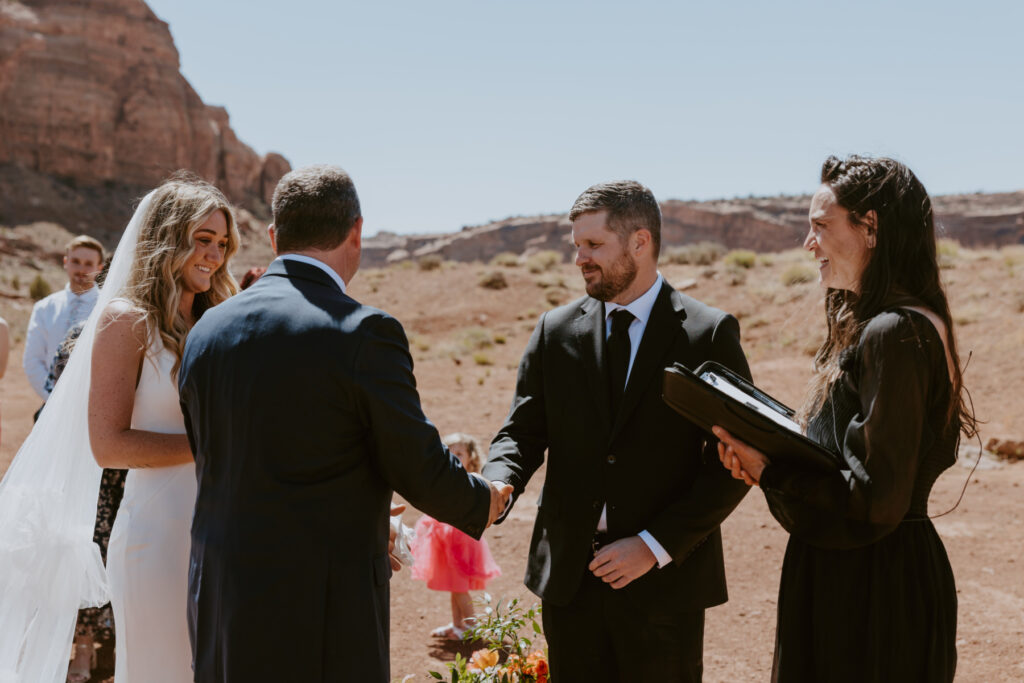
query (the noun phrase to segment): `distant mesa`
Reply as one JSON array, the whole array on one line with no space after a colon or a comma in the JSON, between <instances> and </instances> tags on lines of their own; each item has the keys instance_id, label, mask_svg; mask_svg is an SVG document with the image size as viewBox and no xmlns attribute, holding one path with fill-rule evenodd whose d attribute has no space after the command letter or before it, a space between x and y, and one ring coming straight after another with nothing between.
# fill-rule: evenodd
<instances>
[{"instance_id":1,"label":"distant mesa","mask_svg":"<svg viewBox=\"0 0 1024 683\"><path fill-rule=\"evenodd\" d=\"M88 232L113 245L131 213L133 201L176 169L189 168L219 186L241 209L239 218L246 240L245 265L256 265L271 258L263 231L275 185L291 166L279 153L261 156L235 136L224 108L205 104L180 72L179 56L168 28L142 0L0 0L0 225L57 224L72 232ZM800 247L805 230L809 197L775 197L696 202L664 201L664 246L707 241L764 252ZM524 254L549 249L572 255L567 217L562 214L511 218L446 234L410 235L383 233L364 240L364 266L376 266L433 255L456 261L487 261L503 251ZM946 196L935 199L943 234L971 247L1024 243L1024 192Z\"/></svg>"},{"instance_id":2,"label":"distant mesa","mask_svg":"<svg viewBox=\"0 0 1024 683\"><path fill-rule=\"evenodd\" d=\"M0 4L0 197L0 224L13 225L39 221L54 221L74 232L87 231L112 243L132 212L131 202L177 169L188 168L221 188L234 203L265 219L274 186L291 165L279 153L261 156L235 136L225 108L206 105L180 72L179 57L168 27L142 0L3 0Z\"/></svg>"},{"instance_id":3,"label":"distant mesa","mask_svg":"<svg viewBox=\"0 0 1024 683\"><path fill-rule=\"evenodd\" d=\"M742 248L760 252L774 252L801 247L807 229L809 195L685 202L672 199L661 203L663 218L662 246L715 242L729 249ZM553 249L570 259L573 253L567 214L555 214L502 220L448 234L400 235L384 233L363 240L363 265L381 266L434 253L452 261L487 261L503 251L521 254ZM953 238L966 246L976 247L1024 244L1024 190L1014 193L951 195L934 198L941 237Z\"/></svg>"}]
</instances>

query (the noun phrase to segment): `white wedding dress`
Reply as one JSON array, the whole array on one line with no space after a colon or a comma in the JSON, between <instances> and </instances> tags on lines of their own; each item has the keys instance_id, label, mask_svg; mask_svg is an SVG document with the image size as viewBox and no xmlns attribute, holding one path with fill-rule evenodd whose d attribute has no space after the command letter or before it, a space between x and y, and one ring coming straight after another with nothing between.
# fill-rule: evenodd
<instances>
[{"instance_id":1,"label":"white wedding dress","mask_svg":"<svg viewBox=\"0 0 1024 683\"><path fill-rule=\"evenodd\" d=\"M127 475L124 496L111 532L107 561L107 568L116 633L115 683L190 683L193 679L187 621L187 590L191 524L197 488L195 466L188 464L148 469L131 469ZM158 354L145 357L136 393L131 428L167 434L184 434L185 430L176 383L170 374L176 358L161 346Z\"/></svg>"}]
</instances>

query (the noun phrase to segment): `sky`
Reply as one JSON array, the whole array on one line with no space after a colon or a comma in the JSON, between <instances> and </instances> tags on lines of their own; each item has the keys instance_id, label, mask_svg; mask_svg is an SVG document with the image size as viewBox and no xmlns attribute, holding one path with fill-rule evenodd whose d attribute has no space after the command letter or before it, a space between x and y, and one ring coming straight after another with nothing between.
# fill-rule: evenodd
<instances>
[{"instance_id":1,"label":"sky","mask_svg":"<svg viewBox=\"0 0 1024 683\"><path fill-rule=\"evenodd\" d=\"M295 0L147 0L154 12L168 23L181 57L182 72L207 103L226 106L237 135L260 153L281 152L296 167L316 163L339 164L352 175L361 199L366 233L449 232L516 215L566 212L580 193L593 183L630 177L646 184L660 200L813 193L822 161L830 154L862 153L893 156L909 164L932 194L1024 190L1024 1L843 2L733 1L706 2L466 0L364 2Z\"/></svg>"}]
</instances>

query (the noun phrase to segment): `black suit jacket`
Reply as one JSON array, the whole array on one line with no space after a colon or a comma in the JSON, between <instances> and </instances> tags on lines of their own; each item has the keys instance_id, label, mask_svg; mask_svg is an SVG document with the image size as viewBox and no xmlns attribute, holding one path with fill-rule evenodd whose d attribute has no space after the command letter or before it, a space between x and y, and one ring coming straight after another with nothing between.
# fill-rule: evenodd
<instances>
[{"instance_id":1,"label":"black suit jacket","mask_svg":"<svg viewBox=\"0 0 1024 683\"><path fill-rule=\"evenodd\" d=\"M712 438L669 408L661 398L663 369L678 361L692 369L705 360L716 360L746 377L750 377L735 318L662 285L637 352L618 415L610 415L605 358L605 305L589 296L542 315L520 364L515 398L505 424L492 443L484 477L512 484L518 497L548 452L546 476L533 533L525 583L534 593L553 604L566 604L574 597L592 555L591 543L603 505L607 504L608 533L614 540L648 530L674 559L665 568L656 567L622 589L654 609L695 610L722 603L727 597L719 524L741 500L748 488L720 465Z\"/></svg>"},{"instance_id":2,"label":"black suit jacket","mask_svg":"<svg viewBox=\"0 0 1024 683\"><path fill-rule=\"evenodd\" d=\"M404 331L396 319L347 297L327 274L311 264L277 260L253 287L207 312L188 336L178 383L188 436L196 459L198 490L192 534L188 611L197 681L389 681L389 563L387 553L389 506L394 488L415 506L477 538L486 526L490 501L487 483L466 473L422 413Z\"/></svg>"}]
</instances>

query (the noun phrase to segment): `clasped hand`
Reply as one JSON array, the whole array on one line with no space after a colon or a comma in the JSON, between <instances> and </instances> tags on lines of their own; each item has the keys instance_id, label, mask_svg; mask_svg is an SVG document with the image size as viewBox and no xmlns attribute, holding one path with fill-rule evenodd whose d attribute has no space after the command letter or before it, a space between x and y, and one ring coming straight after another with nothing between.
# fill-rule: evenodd
<instances>
[{"instance_id":1,"label":"clasped hand","mask_svg":"<svg viewBox=\"0 0 1024 683\"><path fill-rule=\"evenodd\" d=\"M621 589L653 568L657 562L654 554L640 536L632 536L612 542L600 548L587 568L614 589Z\"/></svg>"},{"instance_id":2,"label":"clasped hand","mask_svg":"<svg viewBox=\"0 0 1024 683\"><path fill-rule=\"evenodd\" d=\"M471 474L487 482L490 490L490 506L487 527L490 527L505 511L508 505L509 500L513 491L513 486L503 482L492 482L487 480L476 472Z\"/></svg>"},{"instance_id":3,"label":"clasped hand","mask_svg":"<svg viewBox=\"0 0 1024 683\"><path fill-rule=\"evenodd\" d=\"M734 437L726 430L715 425L711 430L719 440L718 451L720 460L725 468L730 470L734 478L743 480L748 486L759 484L762 472L769 463L769 459L759 450Z\"/></svg>"}]
</instances>

